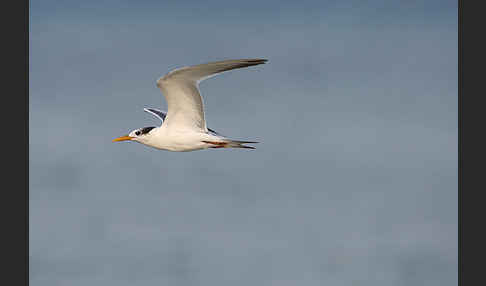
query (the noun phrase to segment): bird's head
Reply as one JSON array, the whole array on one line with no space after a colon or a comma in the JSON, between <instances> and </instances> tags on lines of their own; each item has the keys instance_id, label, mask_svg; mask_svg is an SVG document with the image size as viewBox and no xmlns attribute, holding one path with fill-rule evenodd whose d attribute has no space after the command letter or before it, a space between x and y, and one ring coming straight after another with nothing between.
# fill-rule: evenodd
<instances>
[{"instance_id":1,"label":"bird's head","mask_svg":"<svg viewBox=\"0 0 486 286\"><path fill-rule=\"evenodd\" d=\"M116 138L112 140L112 142L127 141L127 140L141 142L139 143L143 143L152 135L151 132L155 127L146 127L142 128L136 129L132 131L127 135Z\"/></svg>"}]
</instances>

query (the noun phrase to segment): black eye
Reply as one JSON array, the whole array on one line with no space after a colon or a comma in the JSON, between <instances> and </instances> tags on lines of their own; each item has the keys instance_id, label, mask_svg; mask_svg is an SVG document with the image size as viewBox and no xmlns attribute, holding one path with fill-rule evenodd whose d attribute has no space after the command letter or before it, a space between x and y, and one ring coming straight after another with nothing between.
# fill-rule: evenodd
<instances>
[{"instance_id":1,"label":"black eye","mask_svg":"<svg viewBox=\"0 0 486 286\"><path fill-rule=\"evenodd\" d=\"M136 131L135 133L138 137L140 135L140 131Z\"/></svg>"}]
</instances>

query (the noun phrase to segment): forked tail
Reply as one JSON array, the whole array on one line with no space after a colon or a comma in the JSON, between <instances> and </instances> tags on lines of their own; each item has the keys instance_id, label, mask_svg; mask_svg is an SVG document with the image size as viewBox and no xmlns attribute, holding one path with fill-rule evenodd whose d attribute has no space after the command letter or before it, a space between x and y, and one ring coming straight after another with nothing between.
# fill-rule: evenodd
<instances>
[{"instance_id":1,"label":"forked tail","mask_svg":"<svg viewBox=\"0 0 486 286\"><path fill-rule=\"evenodd\" d=\"M245 144L255 144L260 142L250 141L243 141L227 139L226 140L221 142L209 141L204 141L202 142L207 143L213 145L209 148L241 148L252 149L256 149L256 148L252 146L242 145Z\"/></svg>"},{"instance_id":2,"label":"forked tail","mask_svg":"<svg viewBox=\"0 0 486 286\"><path fill-rule=\"evenodd\" d=\"M250 141L246 141L230 140L227 147L225 148L241 148L252 149L256 149L256 148L252 146L247 146L242 144L255 144L260 142Z\"/></svg>"}]
</instances>

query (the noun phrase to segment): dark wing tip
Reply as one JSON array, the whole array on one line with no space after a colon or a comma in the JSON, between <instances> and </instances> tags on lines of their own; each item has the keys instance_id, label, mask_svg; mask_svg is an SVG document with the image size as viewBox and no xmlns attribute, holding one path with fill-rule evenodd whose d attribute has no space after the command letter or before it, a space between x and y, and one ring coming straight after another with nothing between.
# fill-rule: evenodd
<instances>
[{"instance_id":1,"label":"dark wing tip","mask_svg":"<svg viewBox=\"0 0 486 286\"><path fill-rule=\"evenodd\" d=\"M269 60L265 59L250 59L246 60L246 63L250 65L255 65L264 64Z\"/></svg>"},{"instance_id":2,"label":"dark wing tip","mask_svg":"<svg viewBox=\"0 0 486 286\"><path fill-rule=\"evenodd\" d=\"M268 59L262 58L257 58L255 59L247 59L247 61L252 62L259 62L264 63L268 61Z\"/></svg>"},{"instance_id":3,"label":"dark wing tip","mask_svg":"<svg viewBox=\"0 0 486 286\"><path fill-rule=\"evenodd\" d=\"M254 66L266 63L269 60L263 59L244 59L240 60L236 60L236 62L230 65L221 67L217 72L222 72L240 68L251 67L249 66Z\"/></svg>"}]
</instances>

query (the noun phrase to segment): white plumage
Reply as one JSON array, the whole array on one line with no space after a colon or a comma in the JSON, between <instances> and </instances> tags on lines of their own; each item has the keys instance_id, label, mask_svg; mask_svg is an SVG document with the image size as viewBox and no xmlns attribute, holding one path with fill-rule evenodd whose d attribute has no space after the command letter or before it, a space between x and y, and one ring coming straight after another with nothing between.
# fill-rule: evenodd
<instances>
[{"instance_id":1,"label":"white plumage","mask_svg":"<svg viewBox=\"0 0 486 286\"><path fill-rule=\"evenodd\" d=\"M232 140L221 135L212 130L207 128L204 115L203 101L199 91L199 83L204 80L220 73L234 69L263 64L268 60L262 59L241 59L237 60L227 60L180 68L174 70L157 80L157 85L165 97L168 105L167 113L152 108L144 110L162 119L162 124L158 127L147 127L134 130L127 135L114 139L113 142L126 140L135 141L159 149L174 151L191 151L209 148L245 148L254 149L254 147L242 145L246 143L256 143L258 142Z\"/></svg>"}]
</instances>

